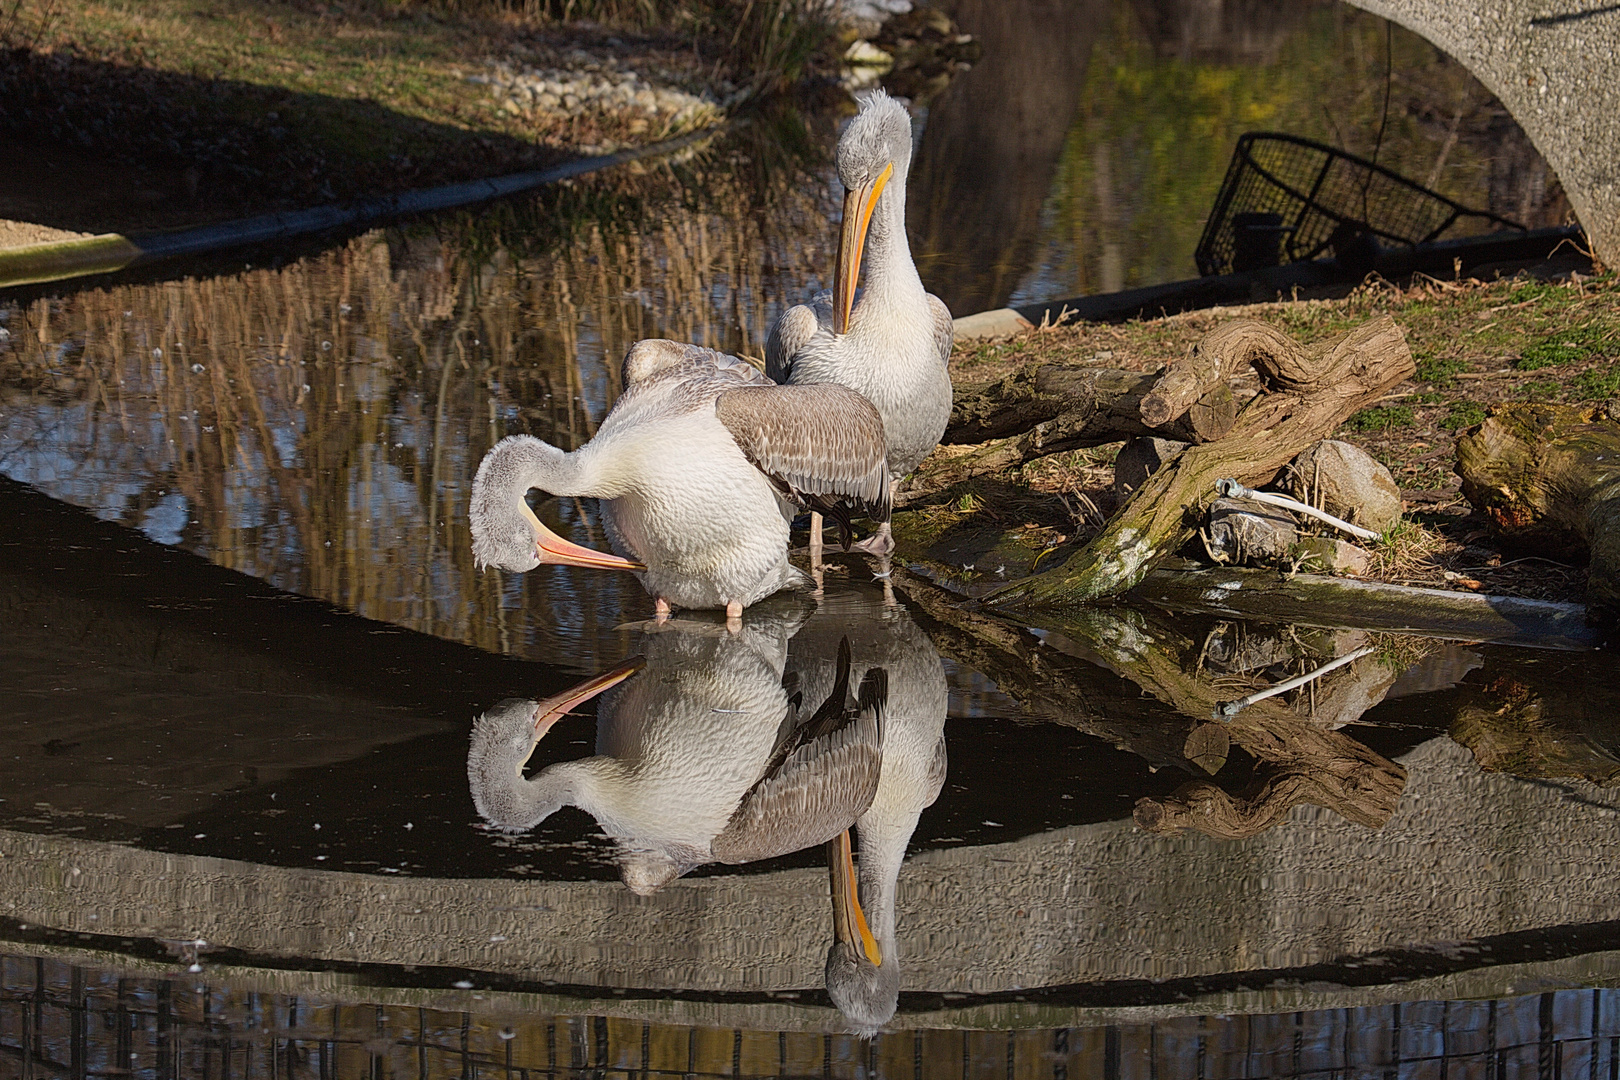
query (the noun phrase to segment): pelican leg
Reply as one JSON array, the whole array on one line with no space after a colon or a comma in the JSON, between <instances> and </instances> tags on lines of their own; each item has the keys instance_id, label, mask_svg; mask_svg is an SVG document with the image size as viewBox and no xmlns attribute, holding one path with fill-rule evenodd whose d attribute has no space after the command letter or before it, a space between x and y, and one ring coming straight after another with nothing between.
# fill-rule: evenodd
<instances>
[{"instance_id":1,"label":"pelican leg","mask_svg":"<svg viewBox=\"0 0 1620 1080\"><path fill-rule=\"evenodd\" d=\"M810 518L809 553L812 570L819 570L822 564L823 546L823 517L819 512L811 511Z\"/></svg>"},{"instance_id":2,"label":"pelican leg","mask_svg":"<svg viewBox=\"0 0 1620 1080\"><path fill-rule=\"evenodd\" d=\"M727 630L733 633L741 632L741 619L743 608L742 602L733 600L726 603L726 620Z\"/></svg>"},{"instance_id":3,"label":"pelican leg","mask_svg":"<svg viewBox=\"0 0 1620 1080\"><path fill-rule=\"evenodd\" d=\"M658 596L655 600L655 620L658 622L664 622L670 619L672 612L671 604L664 598Z\"/></svg>"},{"instance_id":4,"label":"pelican leg","mask_svg":"<svg viewBox=\"0 0 1620 1080\"><path fill-rule=\"evenodd\" d=\"M894 545L892 538L891 526L890 522L883 522L873 534L865 539L852 545L852 549L879 556L885 556L892 552Z\"/></svg>"}]
</instances>

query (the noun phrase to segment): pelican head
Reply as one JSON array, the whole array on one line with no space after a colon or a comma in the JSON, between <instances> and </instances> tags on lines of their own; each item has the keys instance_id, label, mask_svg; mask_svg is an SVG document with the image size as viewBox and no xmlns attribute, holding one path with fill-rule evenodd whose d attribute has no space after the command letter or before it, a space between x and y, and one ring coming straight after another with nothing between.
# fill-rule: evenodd
<instances>
[{"instance_id":1,"label":"pelican head","mask_svg":"<svg viewBox=\"0 0 1620 1080\"><path fill-rule=\"evenodd\" d=\"M536 516L524 498L531 487L559 494L569 494L570 454L528 435L514 435L500 441L483 459L474 478L469 510L475 562L480 569L491 566L522 573L543 564L561 564L605 569L646 570L644 564L574 544L547 528Z\"/></svg>"},{"instance_id":2,"label":"pelican head","mask_svg":"<svg viewBox=\"0 0 1620 1080\"><path fill-rule=\"evenodd\" d=\"M477 811L492 827L515 832L532 828L575 799L572 763L550 766L533 779L524 779L523 769L540 740L558 720L580 704L625 680L645 665L638 656L609 671L544 700L505 699L475 721L468 756L469 785Z\"/></svg>"},{"instance_id":3,"label":"pelican head","mask_svg":"<svg viewBox=\"0 0 1620 1080\"><path fill-rule=\"evenodd\" d=\"M886 190L893 189L890 199L903 199L912 148L910 119L903 105L879 89L861 99L859 113L850 121L839 141L835 158L839 176L846 190L834 285L834 332L847 334L866 235L875 209Z\"/></svg>"},{"instance_id":4,"label":"pelican head","mask_svg":"<svg viewBox=\"0 0 1620 1080\"><path fill-rule=\"evenodd\" d=\"M872 934L859 901L849 831L827 843L834 921L834 940L827 957L825 975L828 994L857 1034L870 1039L892 1018L897 1008L900 978L899 965L890 942L889 956Z\"/></svg>"}]
</instances>

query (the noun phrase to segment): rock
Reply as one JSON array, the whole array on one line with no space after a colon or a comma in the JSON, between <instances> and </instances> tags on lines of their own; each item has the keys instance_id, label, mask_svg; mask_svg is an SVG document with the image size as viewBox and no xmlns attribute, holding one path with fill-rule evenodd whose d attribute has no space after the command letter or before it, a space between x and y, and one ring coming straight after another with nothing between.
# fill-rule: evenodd
<instances>
[{"instance_id":1,"label":"rock","mask_svg":"<svg viewBox=\"0 0 1620 1080\"><path fill-rule=\"evenodd\" d=\"M1324 440L1298 456L1285 471L1285 489L1294 497L1354 524L1380 532L1388 530L1401 516L1401 498L1399 489L1388 470L1365 452L1347 443L1335 440Z\"/></svg>"},{"instance_id":2,"label":"rock","mask_svg":"<svg viewBox=\"0 0 1620 1080\"><path fill-rule=\"evenodd\" d=\"M1301 540L1296 549L1296 557L1301 559L1301 570L1314 573L1340 573L1355 576L1364 576L1370 567L1371 553L1347 540L1325 537L1308 537Z\"/></svg>"},{"instance_id":3,"label":"rock","mask_svg":"<svg viewBox=\"0 0 1620 1080\"><path fill-rule=\"evenodd\" d=\"M1115 460L1115 492L1122 500L1137 489L1168 460L1186 448L1190 444L1165 439L1139 436L1127 440Z\"/></svg>"},{"instance_id":4,"label":"rock","mask_svg":"<svg viewBox=\"0 0 1620 1080\"><path fill-rule=\"evenodd\" d=\"M1205 549L1211 560L1219 564L1232 565L1247 563L1275 563L1290 559L1298 540L1297 525L1289 511L1253 500L1221 498L1210 506L1207 524L1202 534Z\"/></svg>"}]
</instances>

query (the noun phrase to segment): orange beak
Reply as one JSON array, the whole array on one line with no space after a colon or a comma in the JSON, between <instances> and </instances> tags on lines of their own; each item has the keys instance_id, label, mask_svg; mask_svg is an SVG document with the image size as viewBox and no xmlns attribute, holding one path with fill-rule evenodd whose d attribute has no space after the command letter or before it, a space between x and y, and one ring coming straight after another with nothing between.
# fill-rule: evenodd
<instances>
[{"instance_id":1,"label":"orange beak","mask_svg":"<svg viewBox=\"0 0 1620 1080\"><path fill-rule=\"evenodd\" d=\"M847 828L836 838L826 843L831 883L835 936L838 941L857 945L874 966L881 966L881 952L870 930L860 905L849 831Z\"/></svg>"},{"instance_id":2,"label":"orange beak","mask_svg":"<svg viewBox=\"0 0 1620 1080\"><path fill-rule=\"evenodd\" d=\"M642 669L647 662L640 656L631 658L612 670L587 680L568 690L537 703L535 718L535 737L537 741L544 736L555 723L579 705L623 681Z\"/></svg>"},{"instance_id":3,"label":"orange beak","mask_svg":"<svg viewBox=\"0 0 1620 1080\"><path fill-rule=\"evenodd\" d=\"M553 532L535 517L529 514L536 535L537 557L542 564L570 565L593 568L635 571L646 571L646 566L642 563L575 544Z\"/></svg>"},{"instance_id":4,"label":"orange beak","mask_svg":"<svg viewBox=\"0 0 1620 1080\"><path fill-rule=\"evenodd\" d=\"M865 239L876 203L893 173L892 161L876 179L859 185L846 193L843 206L843 216L839 239L834 285L834 332L841 335L848 331Z\"/></svg>"}]
</instances>

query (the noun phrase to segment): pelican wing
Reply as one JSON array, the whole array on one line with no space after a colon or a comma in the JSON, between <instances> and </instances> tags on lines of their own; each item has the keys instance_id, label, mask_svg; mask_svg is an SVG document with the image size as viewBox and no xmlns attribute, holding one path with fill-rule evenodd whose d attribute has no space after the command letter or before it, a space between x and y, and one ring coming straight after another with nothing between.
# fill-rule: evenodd
<instances>
[{"instance_id":1,"label":"pelican wing","mask_svg":"<svg viewBox=\"0 0 1620 1080\"><path fill-rule=\"evenodd\" d=\"M936 296L930 293L927 298L934 325L934 336L937 353L942 362L948 362L952 349L954 337L953 319L947 305Z\"/></svg>"},{"instance_id":2,"label":"pelican wing","mask_svg":"<svg viewBox=\"0 0 1620 1080\"><path fill-rule=\"evenodd\" d=\"M851 512L886 522L892 509L882 420L870 402L854 391L830 383L795 386L746 386L718 395L715 412L750 462L762 472L792 501L824 512L846 524Z\"/></svg>"},{"instance_id":3,"label":"pelican wing","mask_svg":"<svg viewBox=\"0 0 1620 1080\"><path fill-rule=\"evenodd\" d=\"M852 824L868 809L876 793L882 765L882 714L887 702L886 674L881 668L868 671L854 709L848 709L849 646L846 638L840 643L839 674L833 692L809 720L795 728L775 751L762 776L746 794L723 831L712 841L712 855L721 862L735 864L770 858L827 842Z\"/></svg>"}]
</instances>

